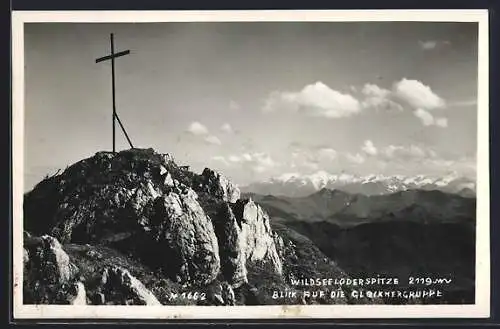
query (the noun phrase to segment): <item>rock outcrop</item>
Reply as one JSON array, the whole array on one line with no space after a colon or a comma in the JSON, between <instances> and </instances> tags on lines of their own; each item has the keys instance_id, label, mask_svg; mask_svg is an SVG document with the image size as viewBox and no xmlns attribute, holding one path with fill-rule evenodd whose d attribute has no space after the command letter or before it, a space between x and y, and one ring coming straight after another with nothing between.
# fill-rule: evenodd
<instances>
[{"instance_id":1,"label":"rock outcrop","mask_svg":"<svg viewBox=\"0 0 500 329\"><path fill-rule=\"evenodd\" d=\"M108 303L115 305L119 304L140 305L161 305L157 298L135 277L127 270L117 266L105 267L97 282L90 276L93 270L83 265L81 269L74 263L75 259L71 258L56 238L46 235L39 237L34 237L29 235L25 242L26 254L31 254L25 259L24 288L25 302L34 303L66 304L77 305L96 304L100 305ZM84 281L88 282L93 292L88 293ZM97 255L87 252L85 257L91 257L95 259Z\"/></svg>"},{"instance_id":2,"label":"rock outcrop","mask_svg":"<svg viewBox=\"0 0 500 329\"><path fill-rule=\"evenodd\" d=\"M70 263L69 257L57 239L48 235L44 235L41 237L31 237L25 242L25 246L28 250L25 249L27 256L25 259L32 275L36 277L36 279L52 284L69 282L76 274L76 267Z\"/></svg>"},{"instance_id":3,"label":"rock outcrop","mask_svg":"<svg viewBox=\"0 0 500 329\"><path fill-rule=\"evenodd\" d=\"M114 154L109 152L100 152L69 167L62 173L44 180L25 196L25 228L38 235L49 234L63 243L90 244L104 244L133 255L153 269L162 271L171 279L178 283L203 285L214 281L221 271L221 258L224 258L224 276L235 285L246 281L245 267L247 260L270 260L279 274L282 265L275 249L268 218L264 211L252 201L239 200L241 191L225 177L207 168L199 175L192 172L186 166L178 166L170 155L159 154L150 149L131 149ZM62 271L67 265L67 259L60 255L54 262L59 265L63 280L68 273ZM214 224L220 228L214 230Z\"/></svg>"},{"instance_id":4,"label":"rock outcrop","mask_svg":"<svg viewBox=\"0 0 500 329\"><path fill-rule=\"evenodd\" d=\"M233 203L240 199L240 190L223 175L212 170L208 168L205 168L202 174L202 183L198 186L204 187L206 192L219 198L227 202Z\"/></svg>"},{"instance_id":5,"label":"rock outcrop","mask_svg":"<svg viewBox=\"0 0 500 329\"><path fill-rule=\"evenodd\" d=\"M83 283L81 282L77 282L74 286L74 290L76 291L75 296L70 302L71 305L86 305L87 303L87 299L85 287Z\"/></svg>"},{"instance_id":6,"label":"rock outcrop","mask_svg":"<svg viewBox=\"0 0 500 329\"><path fill-rule=\"evenodd\" d=\"M141 305L153 306L161 304L155 296L136 278L130 274L128 270L118 267L108 268L103 271L101 278L101 286L99 287L102 292L98 292L98 296L101 300L101 303L105 303L106 300L112 301L114 304Z\"/></svg>"},{"instance_id":7,"label":"rock outcrop","mask_svg":"<svg viewBox=\"0 0 500 329\"><path fill-rule=\"evenodd\" d=\"M165 265L174 267L178 282L187 282L194 281L204 283L209 283L218 275L220 265L218 245L212 223L197 201L197 194L187 187L184 193L171 192L163 196L160 204L152 218L160 218L161 220L158 226L151 225L153 237L159 241L170 251L165 260Z\"/></svg>"},{"instance_id":8,"label":"rock outcrop","mask_svg":"<svg viewBox=\"0 0 500 329\"><path fill-rule=\"evenodd\" d=\"M71 304L79 292L78 289L71 289L78 274L78 268L73 264L57 239L47 235L40 237L33 237L29 235L25 235L24 248L24 276L23 280L24 294L24 299L33 303L42 303Z\"/></svg>"},{"instance_id":9,"label":"rock outcrop","mask_svg":"<svg viewBox=\"0 0 500 329\"><path fill-rule=\"evenodd\" d=\"M282 264L277 251L267 214L256 204L251 200L240 200L232 205L224 204L215 219L215 224L216 230L219 240L221 260L222 272L227 280L232 283L234 287L238 287L242 284L248 282L247 275L247 261L267 261L271 263L273 268L276 273L281 274L282 270Z\"/></svg>"}]
</instances>

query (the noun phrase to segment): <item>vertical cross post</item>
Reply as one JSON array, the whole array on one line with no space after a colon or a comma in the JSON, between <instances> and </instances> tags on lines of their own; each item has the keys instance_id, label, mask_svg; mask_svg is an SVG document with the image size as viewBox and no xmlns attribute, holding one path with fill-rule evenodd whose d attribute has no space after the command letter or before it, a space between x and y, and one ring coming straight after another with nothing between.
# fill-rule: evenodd
<instances>
[{"instance_id":1,"label":"vertical cross post","mask_svg":"<svg viewBox=\"0 0 500 329\"><path fill-rule=\"evenodd\" d=\"M114 36L112 32L110 35L110 55L109 55L96 59L96 63L103 62L101 61L111 60L112 78L112 141L113 153L117 152L116 151L116 145L115 132L116 120L117 120L131 148L134 148L127 133L117 114L116 109L115 83L115 58L129 54L131 51L127 50L116 53L114 51Z\"/></svg>"},{"instance_id":2,"label":"vertical cross post","mask_svg":"<svg viewBox=\"0 0 500 329\"><path fill-rule=\"evenodd\" d=\"M114 36L112 32L110 35L110 44L111 56L112 78L112 104L113 108L112 117L112 135L113 153L115 153L115 120L116 114L115 93L115 69L114 62L115 64L114 57Z\"/></svg>"}]
</instances>

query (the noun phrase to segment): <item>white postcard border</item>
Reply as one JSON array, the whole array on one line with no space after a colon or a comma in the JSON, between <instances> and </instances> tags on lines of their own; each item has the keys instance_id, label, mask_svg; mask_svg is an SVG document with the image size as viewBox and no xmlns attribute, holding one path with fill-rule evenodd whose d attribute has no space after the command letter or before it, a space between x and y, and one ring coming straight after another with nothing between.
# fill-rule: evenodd
<instances>
[{"instance_id":1,"label":"white postcard border","mask_svg":"<svg viewBox=\"0 0 500 329\"><path fill-rule=\"evenodd\" d=\"M13 303L14 319L52 318L58 319L232 319L313 318L482 318L490 316L490 301L489 168L489 121L488 10L352 10L348 11L334 10L253 10L249 11L26 11L13 11L12 16L12 88L13 95L12 128L13 220L12 224L13 256ZM477 22L479 27L478 44L478 112L477 171L476 285L476 303L472 305L350 305L238 306L100 306L22 305L23 237L23 214L24 122L24 23L33 22L101 23L196 22L203 22L300 21L350 22L361 21L468 22Z\"/></svg>"}]
</instances>

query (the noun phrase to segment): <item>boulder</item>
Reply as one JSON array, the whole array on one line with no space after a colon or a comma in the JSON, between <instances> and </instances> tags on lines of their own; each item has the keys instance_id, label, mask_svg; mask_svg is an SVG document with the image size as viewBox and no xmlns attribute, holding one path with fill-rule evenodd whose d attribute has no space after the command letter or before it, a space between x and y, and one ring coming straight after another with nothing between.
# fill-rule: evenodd
<instances>
[{"instance_id":1,"label":"boulder","mask_svg":"<svg viewBox=\"0 0 500 329\"><path fill-rule=\"evenodd\" d=\"M114 267L112 268L107 268L102 272L101 288L104 293L99 293L94 297L96 303L102 303L106 300L112 301L112 304L128 304L154 306L162 304L157 299L152 292L147 289L144 285L127 270L119 267Z\"/></svg>"}]
</instances>

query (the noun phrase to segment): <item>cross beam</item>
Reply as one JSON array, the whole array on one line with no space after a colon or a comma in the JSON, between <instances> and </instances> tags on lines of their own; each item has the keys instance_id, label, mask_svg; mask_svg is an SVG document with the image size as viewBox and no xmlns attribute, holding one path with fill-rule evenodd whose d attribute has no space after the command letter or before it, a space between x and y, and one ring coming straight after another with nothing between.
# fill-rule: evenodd
<instances>
[{"instance_id":1,"label":"cross beam","mask_svg":"<svg viewBox=\"0 0 500 329\"><path fill-rule=\"evenodd\" d=\"M96 63L97 63L114 58L115 58L130 54L130 50L126 50L115 54L109 55L96 59Z\"/></svg>"},{"instance_id":2,"label":"cross beam","mask_svg":"<svg viewBox=\"0 0 500 329\"><path fill-rule=\"evenodd\" d=\"M118 116L116 111L115 94L115 58L123 56L130 54L130 50L127 50L116 53L114 51L114 36L112 32L110 35L110 48L111 54L96 59L95 62L97 63L109 60L111 60L112 74L112 103L113 107L112 118L112 134L113 152L114 154L116 149L115 146L115 123L117 120L131 148L133 148L132 143L121 121Z\"/></svg>"}]
</instances>

